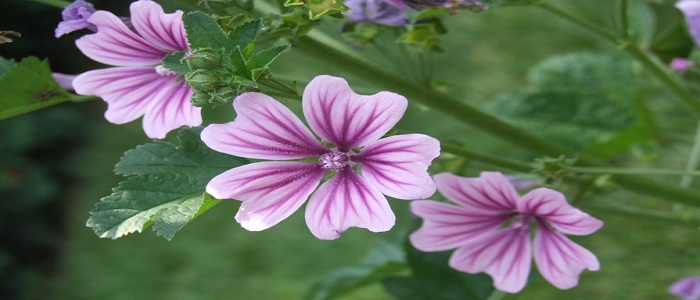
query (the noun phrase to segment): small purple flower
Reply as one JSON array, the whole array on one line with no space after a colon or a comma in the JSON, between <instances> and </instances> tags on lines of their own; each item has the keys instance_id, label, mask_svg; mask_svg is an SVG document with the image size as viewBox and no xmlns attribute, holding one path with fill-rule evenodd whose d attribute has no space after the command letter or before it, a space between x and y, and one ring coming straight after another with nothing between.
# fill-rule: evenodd
<instances>
[{"instance_id":1,"label":"small purple flower","mask_svg":"<svg viewBox=\"0 0 700 300\"><path fill-rule=\"evenodd\" d=\"M418 200L411 203L412 213L424 219L422 227L409 236L411 243L420 251L443 251L457 248L448 262L452 268L469 273L485 272L492 276L496 288L513 294L524 288L530 270L533 253L540 273L545 279L562 290L577 286L579 274L585 269L595 271L599 269L599 262L591 252L569 240L563 234L578 235L588 235L602 227L603 222L569 205L562 193L546 188L536 189L520 197L513 186L500 172L483 172L479 178L466 178L447 173L438 174L434 176L438 191L457 205L427 200ZM530 235L533 225L536 231L533 244Z\"/></svg>"},{"instance_id":2,"label":"small purple flower","mask_svg":"<svg viewBox=\"0 0 700 300\"><path fill-rule=\"evenodd\" d=\"M75 31L87 28L96 31L96 27L87 21L95 11L94 6L90 3L83 0L77 0L64 8L62 12L63 21L59 23L55 31L55 37L57 38L65 34Z\"/></svg>"},{"instance_id":3,"label":"small purple flower","mask_svg":"<svg viewBox=\"0 0 700 300\"><path fill-rule=\"evenodd\" d=\"M700 277L690 277L679 280L669 287L669 292L675 295L684 300L700 300Z\"/></svg>"},{"instance_id":4,"label":"small purple flower","mask_svg":"<svg viewBox=\"0 0 700 300\"><path fill-rule=\"evenodd\" d=\"M130 4L132 29L114 14L106 11L96 11L88 21L97 27L97 33L84 36L76 41L77 47L87 56L96 61L116 67L90 71L81 74L72 82L77 94L99 96L107 102L108 106L105 116L108 121L117 124L123 124L144 116L143 127L146 135L152 138L164 138L168 132L181 126L199 126L202 121L199 108L192 105L189 100L193 90L185 85L183 77L162 66L162 59L168 54L189 49L182 20L182 10L167 15L156 2L142 0Z\"/></svg>"},{"instance_id":5,"label":"small purple flower","mask_svg":"<svg viewBox=\"0 0 700 300\"><path fill-rule=\"evenodd\" d=\"M391 26L402 26L407 25L408 21L404 14L407 8L405 5L401 6L396 6L387 1L379 0L348 0L343 3L350 8L350 11L345 14L351 22L365 22L374 23Z\"/></svg>"},{"instance_id":6,"label":"small purple flower","mask_svg":"<svg viewBox=\"0 0 700 300\"><path fill-rule=\"evenodd\" d=\"M684 15L691 35L696 45L700 46L700 1L696 0L683 0L676 3L675 5Z\"/></svg>"},{"instance_id":7,"label":"small purple flower","mask_svg":"<svg viewBox=\"0 0 700 300\"><path fill-rule=\"evenodd\" d=\"M310 127L325 143L320 142L289 109L269 96L259 93L244 93L232 102L238 117L231 123L208 125L200 136L207 146L217 151L245 158L282 161L257 162L232 169L213 178L205 190L218 199L235 199L243 201L235 218L246 230L259 231L272 227L292 214L309 198L306 210L306 222L311 232L319 239L335 239L350 227L362 227L374 232L388 231L395 224L395 217L384 195L400 199L426 198L435 192L436 187L427 170L432 160L440 154L439 142L434 138L420 134L407 134L382 138L402 117L407 107L407 100L398 94L383 92L368 96L355 94L344 79L323 75L313 79L303 92L303 113ZM322 179L328 176L328 180L321 184Z\"/></svg>"},{"instance_id":8,"label":"small purple flower","mask_svg":"<svg viewBox=\"0 0 700 300\"><path fill-rule=\"evenodd\" d=\"M690 60L684 58L676 57L677 58L673 58L669 65L670 68L675 71L679 73L682 73L693 67L694 63Z\"/></svg>"}]
</instances>

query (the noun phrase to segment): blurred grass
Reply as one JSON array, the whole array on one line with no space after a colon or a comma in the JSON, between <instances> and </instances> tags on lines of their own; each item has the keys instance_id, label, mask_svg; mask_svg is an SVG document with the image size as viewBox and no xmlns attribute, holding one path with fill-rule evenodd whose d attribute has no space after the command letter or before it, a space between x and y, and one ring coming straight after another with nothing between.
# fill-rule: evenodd
<instances>
[{"instance_id":1,"label":"blurred grass","mask_svg":"<svg viewBox=\"0 0 700 300\"><path fill-rule=\"evenodd\" d=\"M122 152L147 141L138 122L118 127L99 120L92 128L93 144L73 158L84 177L84 187L77 191L70 210L68 234L64 242L60 276L56 276L51 299L300 299L311 284L322 279L329 270L359 262L377 238L395 233L374 234L361 229L351 229L336 241L318 241L309 233L303 219L303 209L281 224L263 232L246 232L233 219L239 204L234 201L225 201L186 227L170 243L148 231L112 241L100 239L84 224L89 211L99 198L107 195L120 179L110 171ZM481 105L501 94L523 86L527 69L542 59L572 51L615 52L613 45L602 42L583 30L533 8L507 8L476 15L465 11L448 19L448 28L451 32L444 41L445 52L435 56L436 66L449 66L435 70L436 78L447 83L447 92L454 97L475 105ZM523 292L507 299L672 299L665 288L680 277L700 275L697 229L601 213L594 215L607 223L597 234L574 239L598 255L602 267L600 272L584 272L578 287L568 291L559 291L535 274ZM404 130L431 134L442 139L462 141L475 150L508 155L515 153L511 147L455 121L444 118L428 110L412 105L400 126ZM292 51L274 64L273 69L290 76L302 83L320 73L347 77L342 71ZM664 167L682 168L688 150L684 141L661 138L662 147L673 150L660 160ZM667 118L662 126L678 129L681 136L692 134L693 121L683 117ZM391 299L376 285L349 295L344 299ZM347 78L355 89L370 94L381 89L381 82L365 82L360 78ZM662 113L683 111L662 91L656 98ZM628 193L610 193L602 196L607 201L636 201L641 197ZM404 201L390 201L401 222L408 218ZM468 171L475 174L482 170L483 165L471 164ZM98 112L106 107L101 103L89 103ZM233 117L219 115L211 117L220 122Z\"/></svg>"}]
</instances>

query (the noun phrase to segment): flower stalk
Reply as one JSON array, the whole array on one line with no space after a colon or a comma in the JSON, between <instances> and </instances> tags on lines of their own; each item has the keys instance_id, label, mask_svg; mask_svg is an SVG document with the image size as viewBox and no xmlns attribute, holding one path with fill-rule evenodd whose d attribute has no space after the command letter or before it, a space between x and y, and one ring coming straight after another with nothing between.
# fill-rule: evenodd
<instances>
[{"instance_id":1,"label":"flower stalk","mask_svg":"<svg viewBox=\"0 0 700 300\"><path fill-rule=\"evenodd\" d=\"M406 96L413 101L417 101L442 113L474 127L489 133L513 145L543 156L561 156L578 157L578 164L582 166L597 167L606 167L605 163L589 156L581 154L555 143L545 140L493 117L427 86L421 86L408 82L393 74L382 69L351 52L342 49L334 45L334 40L322 34L310 34L299 39L296 49L329 64L342 66L344 71L371 82L381 82L384 89L391 90ZM687 189L679 188L634 175L615 175L610 179L621 187L627 190L693 206L700 206L700 192ZM503 164L507 168L516 166Z\"/></svg>"},{"instance_id":2,"label":"flower stalk","mask_svg":"<svg viewBox=\"0 0 700 300\"><path fill-rule=\"evenodd\" d=\"M641 63L647 70L664 83L687 105L692 109L696 117L700 116L700 102L691 94L678 77L671 74L668 68L648 53L642 50L639 46L632 42L627 34L627 29L626 4L624 0L620 10L623 32L621 37L612 32L586 21L547 3L541 2L537 3L537 6L545 10L582 27L618 45Z\"/></svg>"}]
</instances>

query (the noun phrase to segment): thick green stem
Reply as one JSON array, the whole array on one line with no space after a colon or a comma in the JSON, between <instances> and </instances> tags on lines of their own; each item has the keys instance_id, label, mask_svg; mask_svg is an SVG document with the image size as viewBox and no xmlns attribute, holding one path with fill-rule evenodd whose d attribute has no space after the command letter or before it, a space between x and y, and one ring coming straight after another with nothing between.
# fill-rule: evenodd
<instances>
[{"instance_id":1,"label":"thick green stem","mask_svg":"<svg viewBox=\"0 0 700 300\"><path fill-rule=\"evenodd\" d=\"M533 171L533 166L531 165L515 161L505 159L481 153L469 150L459 146L453 144L447 143L441 143L441 147L442 151L449 153L469 159L473 159L478 161L497 166L511 170L521 172L525 172L527 173Z\"/></svg>"},{"instance_id":2,"label":"thick green stem","mask_svg":"<svg viewBox=\"0 0 700 300\"><path fill-rule=\"evenodd\" d=\"M546 3L539 3L538 7L542 8L550 12L584 28L618 45L625 50L636 59L650 72L669 87L684 103L688 105L697 116L700 116L700 101L693 96L680 80L678 77L673 75L666 66L634 44L627 36L620 37L613 33L567 12ZM627 19L625 15L622 21L626 23ZM624 23L623 28L628 27Z\"/></svg>"},{"instance_id":3,"label":"thick green stem","mask_svg":"<svg viewBox=\"0 0 700 300\"><path fill-rule=\"evenodd\" d=\"M501 121L474 108L426 86L420 86L407 82L367 61L353 53L334 46L335 42L322 35L315 34L301 38L297 46L298 50L325 63L341 66L346 74L352 74L369 82L381 82L384 88L404 95L413 101L417 101L445 114L472 126L478 128L514 145L541 155L556 156L564 155L574 157L579 157L578 161L581 166L606 167L604 163L598 160L575 152L567 148L535 136L530 133ZM611 179L625 189L677 202L700 207L700 193L692 190L682 189L636 176L630 175L615 175Z\"/></svg>"}]
</instances>

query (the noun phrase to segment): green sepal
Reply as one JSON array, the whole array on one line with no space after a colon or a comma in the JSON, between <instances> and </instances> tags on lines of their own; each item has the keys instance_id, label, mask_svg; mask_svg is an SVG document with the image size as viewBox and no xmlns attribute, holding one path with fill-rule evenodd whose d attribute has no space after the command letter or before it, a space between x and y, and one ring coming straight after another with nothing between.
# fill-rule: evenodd
<instances>
[{"instance_id":1,"label":"green sepal","mask_svg":"<svg viewBox=\"0 0 700 300\"><path fill-rule=\"evenodd\" d=\"M169 70L181 74L188 74L191 70L187 64L185 59L186 51L181 51L179 52L175 52L171 54L165 56L162 61L163 66Z\"/></svg>"}]
</instances>

